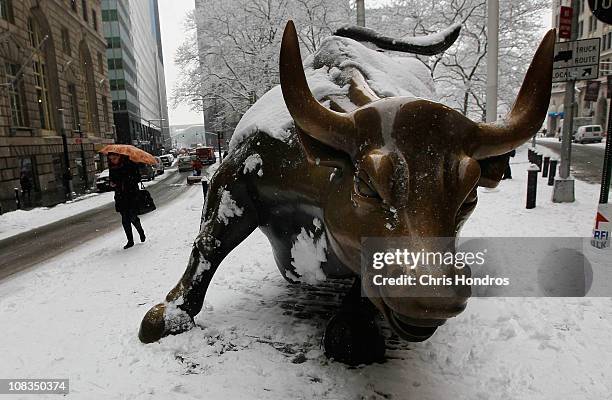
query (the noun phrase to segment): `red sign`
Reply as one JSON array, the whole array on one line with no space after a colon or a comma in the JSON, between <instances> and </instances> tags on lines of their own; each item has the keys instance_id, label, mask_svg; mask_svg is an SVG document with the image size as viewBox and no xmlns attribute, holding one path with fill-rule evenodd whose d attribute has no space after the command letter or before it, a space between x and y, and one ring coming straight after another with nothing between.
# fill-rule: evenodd
<instances>
[{"instance_id":1,"label":"red sign","mask_svg":"<svg viewBox=\"0 0 612 400\"><path fill-rule=\"evenodd\" d=\"M559 38L567 39L571 39L572 24L573 10L571 7L561 6L559 16Z\"/></svg>"}]
</instances>

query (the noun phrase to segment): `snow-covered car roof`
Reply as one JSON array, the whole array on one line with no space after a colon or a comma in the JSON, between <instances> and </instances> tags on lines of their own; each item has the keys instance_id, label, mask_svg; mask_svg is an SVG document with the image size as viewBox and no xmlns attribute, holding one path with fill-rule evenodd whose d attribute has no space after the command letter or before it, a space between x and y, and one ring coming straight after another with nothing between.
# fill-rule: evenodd
<instances>
[{"instance_id":1,"label":"snow-covered car roof","mask_svg":"<svg viewBox=\"0 0 612 400\"><path fill-rule=\"evenodd\" d=\"M109 169L106 169L96 175L97 178L100 178L109 177Z\"/></svg>"}]
</instances>

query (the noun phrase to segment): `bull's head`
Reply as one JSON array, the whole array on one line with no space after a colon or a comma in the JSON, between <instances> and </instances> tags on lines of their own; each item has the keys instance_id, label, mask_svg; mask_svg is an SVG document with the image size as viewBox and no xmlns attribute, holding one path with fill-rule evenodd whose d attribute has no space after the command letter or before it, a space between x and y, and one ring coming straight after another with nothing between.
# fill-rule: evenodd
<instances>
[{"instance_id":1,"label":"bull's head","mask_svg":"<svg viewBox=\"0 0 612 400\"><path fill-rule=\"evenodd\" d=\"M447 243L445 250L429 238L443 237L454 238L465 220L476 206L476 186L493 187L499 182L506 158L502 156L535 135L544 120L550 98L555 32L550 30L538 48L513 107L509 114L499 123L476 123L450 108L438 103L420 99L397 97L379 99L347 113L336 112L322 106L311 94L304 74L295 27L290 20L284 32L280 58L280 80L285 103L295 123L301 144L309 157L324 165L339 167L341 175L325 206L326 227L331 246L345 264L359 274L361 237L411 237L412 244L428 251L454 250L454 240ZM367 293L370 300L381 310L398 333L408 339L421 340L429 336L437 326L464 309L470 293L466 288L432 286L419 297L402 295L401 289L377 289L379 293ZM461 272L450 266L448 271L437 271L448 276ZM417 268L414 274L423 273Z\"/></svg>"}]
</instances>

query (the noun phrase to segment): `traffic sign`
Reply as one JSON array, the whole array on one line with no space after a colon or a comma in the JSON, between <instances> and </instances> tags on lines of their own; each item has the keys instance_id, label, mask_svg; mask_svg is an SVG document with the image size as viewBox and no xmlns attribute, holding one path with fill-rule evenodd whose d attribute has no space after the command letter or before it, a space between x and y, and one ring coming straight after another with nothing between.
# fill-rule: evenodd
<instances>
[{"instance_id":1,"label":"traffic sign","mask_svg":"<svg viewBox=\"0 0 612 400\"><path fill-rule=\"evenodd\" d=\"M559 38L567 39L571 39L572 21L573 11L572 7L561 6L559 16Z\"/></svg>"},{"instance_id":2,"label":"traffic sign","mask_svg":"<svg viewBox=\"0 0 612 400\"><path fill-rule=\"evenodd\" d=\"M610 249L611 232L610 231L611 208L612 208L609 204L599 204L596 216L595 223L591 240L591 244L595 247L601 249Z\"/></svg>"},{"instance_id":3,"label":"traffic sign","mask_svg":"<svg viewBox=\"0 0 612 400\"><path fill-rule=\"evenodd\" d=\"M588 0L589 7L596 18L603 22L608 24L612 24L612 0Z\"/></svg>"},{"instance_id":4,"label":"traffic sign","mask_svg":"<svg viewBox=\"0 0 612 400\"><path fill-rule=\"evenodd\" d=\"M600 49L600 38L594 38L581 40L564 42L559 42L555 44L553 71L553 82L564 82L568 81L597 79L599 75Z\"/></svg>"}]
</instances>

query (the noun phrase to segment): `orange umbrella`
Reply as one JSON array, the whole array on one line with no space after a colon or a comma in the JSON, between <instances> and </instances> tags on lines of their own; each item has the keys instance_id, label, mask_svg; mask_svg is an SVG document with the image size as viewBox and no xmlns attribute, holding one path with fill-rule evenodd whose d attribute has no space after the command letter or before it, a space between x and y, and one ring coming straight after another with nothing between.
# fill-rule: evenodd
<instances>
[{"instance_id":1,"label":"orange umbrella","mask_svg":"<svg viewBox=\"0 0 612 400\"><path fill-rule=\"evenodd\" d=\"M143 150L131 145L121 144L112 144L106 146L100 150L100 154L101 153L105 154L112 153L120 154L128 156L131 161L138 163L143 163L153 165L155 165L157 162L154 156Z\"/></svg>"}]
</instances>

